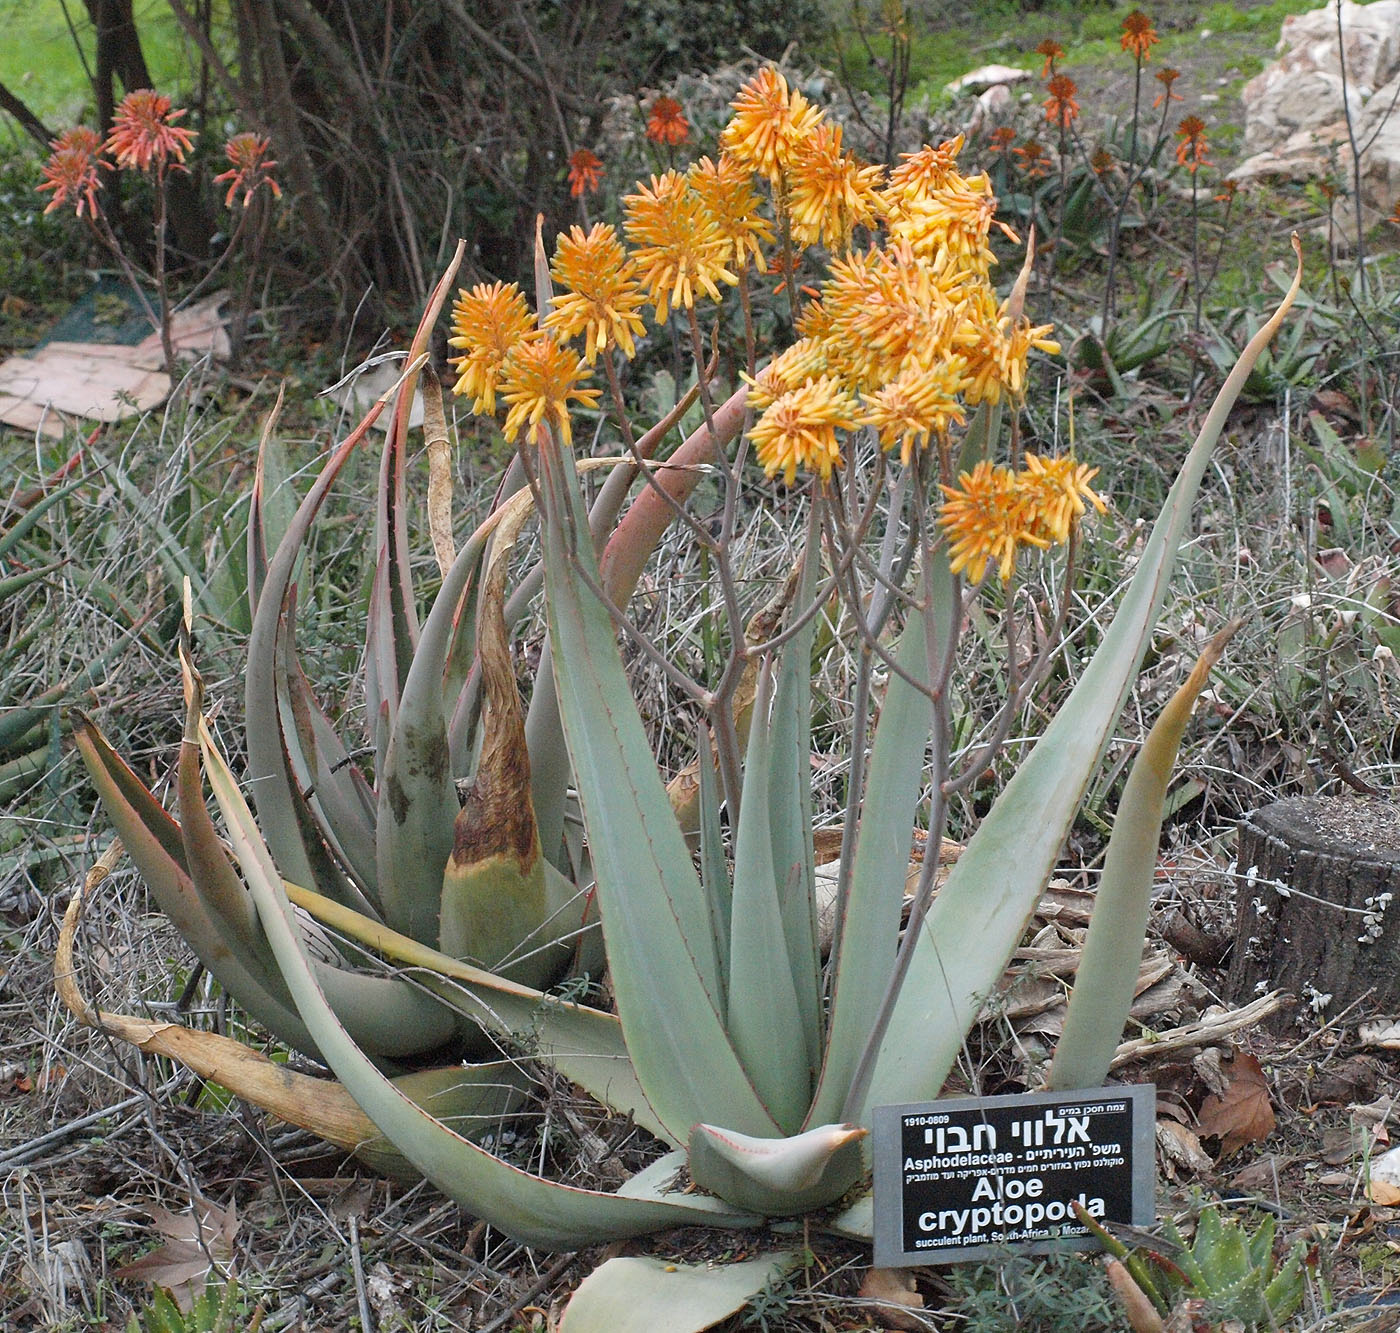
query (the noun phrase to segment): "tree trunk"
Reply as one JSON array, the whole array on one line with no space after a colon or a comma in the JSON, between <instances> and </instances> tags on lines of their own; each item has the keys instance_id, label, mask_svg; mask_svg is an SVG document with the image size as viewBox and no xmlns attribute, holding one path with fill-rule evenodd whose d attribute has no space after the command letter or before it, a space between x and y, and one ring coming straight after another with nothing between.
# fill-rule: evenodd
<instances>
[{"instance_id":1,"label":"tree trunk","mask_svg":"<svg viewBox=\"0 0 1400 1333\"><path fill-rule=\"evenodd\" d=\"M1400 807L1376 798L1317 797L1283 800L1253 812L1239 824L1237 929L1227 989L1235 1002L1247 1001L1263 990L1281 986L1296 996L1296 1005L1282 1017L1312 1027L1349 1009L1353 1018L1400 1010Z\"/></svg>"}]
</instances>

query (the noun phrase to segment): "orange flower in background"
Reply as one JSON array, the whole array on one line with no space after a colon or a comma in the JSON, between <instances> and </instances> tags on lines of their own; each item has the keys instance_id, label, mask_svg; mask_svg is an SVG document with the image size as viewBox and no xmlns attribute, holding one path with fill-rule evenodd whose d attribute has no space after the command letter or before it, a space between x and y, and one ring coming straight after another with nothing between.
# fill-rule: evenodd
<instances>
[{"instance_id":1,"label":"orange flower in background","mask_svg":"<svg viewBox=\"0 0 1400 1333\"><path fill-rule=\"evenodd\" d=\"M1154 110L1165 103L1184 100L1181 95L1173 92L1173 85L1180 76L1180 71L1170 67L1165 67L1156 73L1155 77L1163 86L1163 91L1154 98L1153 105Z\"/></svg>"},{"instance_id":2,"label":"orange flower in background","mask_svg":"<svg viewBox=\"0 0 1400 1333\"><path fill-rule=\"evenodd\" d=\"M173 109L170 99L149 89L138 89L127 94L115 110L112 129L104 146L105 150L113 154L119 167L147 170L153 166L161 172L172 158L177 167L182 165L186 154L192 150L195 134L173 123L187 113L185 108Z\"/></svg>"},{"instance_id":3,"label":"orange flower in background","mask_svg":"<svg viewBox=\"0 0 1400 1333\"><path fill-rule=\"evenodd\" d=\"M225 145L225 155L231 165L230 169L214 177L214 183L230 182L224 203L225 208L231 207L234 198L240 189L244 191L243 207L248 207L257 188L265 184L277 199L281 197L281 188L269 173L278 163L266 157L270 141L248 131L232 136Z\"/></svg>"},{"instance_id":4,"label":"orange flower in background","mask_svg":"<svg viewBox=\"0 0 1400 1333\"><path fill-rule=\"evenodd\" d=\"M1103 176L1113 168L1116 160L1111 152L1106 148L1101 146L1095 150L1090 160L1090 166L1096 175Z\"/></svg>"},{"instance_id":5,"label":"orange flower in background","mask_svg":"<svg viewBox=\"0 0 1400 1333\"><path fill-rule=\"evenodd\" d=\"M1140 10L1135 10L1124 19L1120 39L1120 45L1123 50L1132 52L1137 62L1144 62L1150 59L1150 48L1160 40L1152 25L1152 20Z\"/></svg>"},{"instance_id":6,"label":"orange flower in background","mask_svg":"<svg viewBox=\"0 0 1400 1333\"><path fill-rule=\"evenodd\" d=\"M37 191L53 191L53 196L43 211L47 214L71 202L78 217L82 217L85 211L94 216L98 208L96 192L103 187L97 168L109 166L97 156L101 148L101 137L89 127L79 126L67 131L51 142L51 156L41 169L43 180Z\"/></svg>"},{"instance_id":7,"label":"orange flower in background","mask_svg":"<svg viewBox=\"0 0 1400 1333\"><path fill-rule=\"evenodd\" d=\"M1015 129L1010 126L1001 126L993 131L989 139L989 146L991 151L1004 157L1009 154L1015 139Z\"/></svg>"},{"instance_id":8,"label":"orange flower in background","mask_svg":"<svg viewBox=\"0 0 1400 1333\"><path fill-rule=\"evenodd\" d=\"M1213 197L1214 201L1228 203L1232 202L1239 189L1239 182L1233 178L1227 177L1220 184L1220 192Z\"/></svg>"},{"instance_id":9,"label":"orange flower in background","mask_svg":"<svg viewBox=\"0 0 1400 1333\"><path fill-rule=\"evenodd\" d=\"M1046 38L1035 49L1035 53L1044 57L1044 63L1040 77L1044 80L1053 74L1056 60L1065 54L1060 44L1052 39Z\"/></svg>"},{"instance_id":10,"label":"orange flower in background","mask_svg":"<svg viewBox=\"0 0 1400 1333\"><path fill-rule=\"evenodd\" d=\"M1044 105L1047 121L1061 130L1067 130L1071 122L1079 114L1079 107L1076 100L1077 86L1073 80L1065 75L1057 74L1048 81L1047 88L1049 95Z\"/></svg>"},{"instance_id":11,"label":"orange flower in background","mask_svg":"<svg viewBox=\"0 0 1400 1333\"><path fill-rule=\"evenodd\" d=\"M1205 123L1198 117L1190 115L1181 120L1175 133L1180 141L1176 148L1176 159L1179 164L1185 167L1194 175L1201 166L1211 165L1207 157L1208 145L1205 135Z\"/></svg>"},{"instance_id":12,"label":"orange flower in background","mask_svg":"<svg viewBox=\"0 0 1400 1333\"><path fill-rule=\"evenodd\" d=\"M600 185L603 163L592 151L585 149L578 149L568 159L568 180L571 197L578 197L586 193L596 193Z\"/></svg>"},{"instance_id":13,"label":"orange flower in background","mask_svg":"<svg viewBox=\"0 0 1400 1333\"><path fill-rule=\"evenodd\" d=\"M1044 145L1034 139L1028 139L1014 149L1015 155L1019 158L1022 169L1032 178L1040 177L1048 174L1052 166L1052 162Z\"/></svg>"},{"instance_id":14,"label":"orange flower in background","mask_svg":"<svg viewBox=\"0 0 1400 1333\"><path fill-rule=\"evenodd\" d=\"M651 104L645 130L647 138L655 143L675 146L686 142L690 135L690 126L684 114L681 104L673 98L663 95L656 98Z\"/></svg>"}]
</instances>

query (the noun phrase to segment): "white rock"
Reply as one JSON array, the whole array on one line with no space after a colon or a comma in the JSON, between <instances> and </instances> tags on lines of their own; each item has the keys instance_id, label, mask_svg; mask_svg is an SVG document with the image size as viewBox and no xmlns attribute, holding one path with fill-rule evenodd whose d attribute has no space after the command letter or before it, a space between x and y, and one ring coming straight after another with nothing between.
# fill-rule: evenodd
<instances>
[{"instance_id":1,"label":"white rock","mask_svg":"<svg viewBox=\"0 0 1400 1333\"><path fill-rule=\"evenodd\" d=\"M951 94L966 92L980 93L995 86L1013 84L1031 78L1031 71L998 63L979 67L946 84L944 89Z\"/></svg>"},{"instance_id":2,"label":"white rock","mask_svg":"<svg viewBox=\"0 0 1400 1333\"><path fill-rule=\"evenodd\" d=\"M1342 0L1341 13L1346 80L1344 103L1335 5L1283 19L1278 60L1247 83L1242 93L1246 114L1246 145L1252 155L1230 173L1239 181L1271 175L1297 180L1317 179L1335 168L1344 183L1351 183L1352 167L1347 120L1349 114L1357 142L1365 145L1361 176L1362 205L1367 225L1390 213L1400 195L1400 0L1379 0L1364 6ZM1342 244L1355 229L1349 201L1341 201L1337 211L1337 238Z\"/></svg>"}]
</instances>

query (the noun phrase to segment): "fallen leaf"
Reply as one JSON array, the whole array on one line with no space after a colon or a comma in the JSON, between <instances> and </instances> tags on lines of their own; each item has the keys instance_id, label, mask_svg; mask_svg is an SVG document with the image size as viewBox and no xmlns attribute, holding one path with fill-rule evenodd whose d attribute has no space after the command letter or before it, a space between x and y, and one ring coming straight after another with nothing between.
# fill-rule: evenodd
<instances>
[{"instance_id":1,"label":"fallen leaf","mask_svg":"<svg viewBox=\"0 0 1400 1333\"><path fill-rule=\"evenodd\" d=\"M1400 1205L1400 1148L1392 1149L1371 1161L1367 1186L1367 1196L1376 1204L1388 1207Z\"/></svg>"},{"instance_id":2,"label":"fallen leaf","mask_svg":"<svg viewBox=\"0 0 1400 1333\"><path fill-rule=\"evenodd\" d=\"M921 1317L908 1312L924 1308L924 1298L916 1292L913 1277L905 1271L885 1268L871 1268L867 1273L858 1293L859 1298L880 1304L879 1319L889 1327L902 1330L921 1330L927 1326Z\"/></svg>"},{"instance_id":3,"label":"fallen leaf","mask_svg":"<svg viewBox=\"0 0 1400 1333\"><path fill-rule=\"evenodd\" d=\"M1272 1196L1278 1184L1279 1170L1294 1159L1276 1156L1272 1154L1252 1162L1231 1175L1230 1182L1236 1189L1251 1193L1261 1193Z\"/></svg>"},{"instance_id":4,"label":"fallen leaf","mask_svg":"<svg viewBox=\"0 0 1400 1333\"><path fill-rule=\"evenodd\" d=\"M1247 1144L1263 1140L1275 1129L1276 1121L1270 1099L1268 1082L1257 1059L1246 1052L1237 1052L1228 1069L1232 1079L1223 1094L1208 1096L1202 1105L1198 1119L1198 1126L1201 1137L1217 1137L1220 1141L1220 1157L1227 1157Z\"/></svg>"},{"instance_id":5,"label":"fallen leaf","mask_svg":"<svg viewBox=\"0 0 1400 1333\"><path fill-rule=\"evenodd\" d=\"M188 1213L174 1214L155 1204L145 1206L156 1230L167 1238L166 1242L134 1262L114 1271L118 1278L137 1278L166 1289L182 1313L188 1313L214 1264L227 1265L232 1256L238 1221L233 1200L225 1210L207 1200L197 1198L195 1208Z\"/></svg>"}]
</instances>

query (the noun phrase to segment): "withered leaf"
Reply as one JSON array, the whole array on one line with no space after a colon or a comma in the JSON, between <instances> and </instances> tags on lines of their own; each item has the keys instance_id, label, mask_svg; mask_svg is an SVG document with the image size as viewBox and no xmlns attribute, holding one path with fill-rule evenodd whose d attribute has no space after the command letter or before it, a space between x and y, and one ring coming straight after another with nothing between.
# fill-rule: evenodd
<instances>
[{"instance_id":1,"label":"withered leaf","mask_svg":"<svg viewBox=\"0 0 1400 1333\"><path fill-rule=\"evenodd\" d=\"M924 1298L916 1292L913 1276L899 1269L870 1268L858 1292L859 1298L880 1304L878 1318L883 1325L892 1329L916 1330L926 1328L924 1320L910 1311L923 1309Z\"/></svg>"},{"instance_id":2,"label":"withered leaf","mask_svg":"<svg viewBox=\"0 0 1400 1333\"><path fill-rule=\"evenodd\" d=\"M1246 1052L1237 1052L1229 1065L1230 1082L1222 1094L1208 1096L1202 1105L1198 1120L1200 1136L1220 1138L1220 1157L1229 1156L1247 1144L1263 1140L1275 1129L1276 1121L1270 1099L1268 1082L1257 1059Z\"/></svg>"},{"instance_id":3,"label":"withered leaf","mask_svg":"<svg viewBox=\"0 0 1400 1333\"><path fill-rule=\"evenodd\" d=\"M114 1271L116 1277L140 1279L167 1290L181 1312L188 1313L213 1264L226 1265L231 1260L238 1223L234 1201L224 1210L207 1200L198 1199L194 1211L176 1215L155 1204L145 1206L156 1230L167 1238L164 1243L132 1263Z\"/></svg>"}]
</instances>

